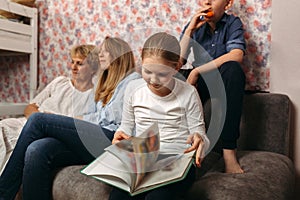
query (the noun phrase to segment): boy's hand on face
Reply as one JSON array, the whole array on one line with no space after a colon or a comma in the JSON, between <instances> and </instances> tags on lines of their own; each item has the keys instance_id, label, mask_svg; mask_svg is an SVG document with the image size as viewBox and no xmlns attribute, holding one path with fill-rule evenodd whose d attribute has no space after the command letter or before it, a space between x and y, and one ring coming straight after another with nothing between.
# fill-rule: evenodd
<instances>
[{"instance_id":1,"label":"boy's hand on face","mask_svg":"<svg viewBox=\"0 0 300 200\"><path fill-rule=\"evenodd\" d=\"M129 139L130 137L130 136L126 134L122 131L117 131L116 133L115 131L114 137L112 141L112 145L113 144L117 143L124 139Z\"/></svg>"},{"instance_id":2,"label":"boy's hand on face","mask_svg":"<svg viewBox=\"0 0 300 200\"><path fill-rule=\"evenodd\" d=\"M206 22L205 17L206 16L208 11L211 10L211 6L207 7L208 6L198 9L196 13L191 20L189 25L186 31L186 34L189 34L190 37L193 32L193 31L199 28ZM205 18L200 18L203 17Z\"/></svg>"},{"instance_id":3,"label":"boy's hand on face","mask_svg":"<svg viewBox=\"0 0 300 200\"><path fill-rule=\"evenodd\" d=\"M192 144L192 146L190 148L186 149L184 153L187 153L191 151L196 150L195 162L197 167L201 167L202 157L201 157L204 146L204 142L202 138L199 133L195 133L191 135L190 135L187 140L187 143Z\"/></svg>"}]
</instances>

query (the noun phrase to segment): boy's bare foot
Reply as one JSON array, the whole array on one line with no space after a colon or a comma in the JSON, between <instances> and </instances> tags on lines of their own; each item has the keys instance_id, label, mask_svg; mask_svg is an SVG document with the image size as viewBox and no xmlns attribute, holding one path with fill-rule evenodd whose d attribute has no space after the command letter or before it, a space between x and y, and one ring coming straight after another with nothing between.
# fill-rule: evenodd
<instances>
[{"instance_id":1,"label":"boy's bare foot","mask_svg":"<svg viewBox=\"0 0 300 200\"><path fill-rule=\"evenodd\" d=\"M234 149L223 149L223 154L225 165L225 173L244 173L244 171L241 167L237 160L236 154L236 150Z\"/></svg>"}]
</instances>

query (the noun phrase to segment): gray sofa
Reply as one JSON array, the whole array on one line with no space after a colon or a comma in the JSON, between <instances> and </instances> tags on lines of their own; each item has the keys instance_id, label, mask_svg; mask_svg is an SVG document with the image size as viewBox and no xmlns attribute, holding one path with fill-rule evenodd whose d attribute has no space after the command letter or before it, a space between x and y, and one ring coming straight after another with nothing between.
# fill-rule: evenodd
<instances>
[{"instance_id":1,"label":"gray sofa","mask_svg":"<svg viewBox=\"0 0 300 200\"><path fill-rule=\"evenodd\" d=\"M224 167L224 163L222 158L219 154L212 152L206 157L202 166L198 171L196 181L191 187L188 193L183 195L182 199L187 199L234 200L275 200L292 199L294 188L294 166L290 158L290 135L289 131L291 103L287 95L266 93L245 94L242 119L241 124L241 135L239 140L238 155L240 163L245 171L245 174L229 174L223 173ZM60 170L55 177L53 189L53 196L55 200L97 200L103 200L108 198L110 187L92 178L86 177L79 172L83 166L70 166Z\"/></svg>"}]
</instances>

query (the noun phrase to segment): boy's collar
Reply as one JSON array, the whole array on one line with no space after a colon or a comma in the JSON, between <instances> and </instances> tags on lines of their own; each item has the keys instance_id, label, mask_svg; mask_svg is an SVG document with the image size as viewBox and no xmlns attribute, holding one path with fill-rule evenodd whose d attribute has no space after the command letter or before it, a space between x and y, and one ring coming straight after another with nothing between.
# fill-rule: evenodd
<instances>
[{"instance_id":1,"label":"boy's collar","mask_svg":"<svg viewBox=\"0 0 300 200\"><path fill-rule=\"evenodd\" d=\"M221 25L226 23L229 15L226 13L224 13L220 20L216 23L216 29L218 29ZM208 23L204 24L207 26L205 27L206 29L209 28L209 24Z\"/></svg>"}]
</instances>

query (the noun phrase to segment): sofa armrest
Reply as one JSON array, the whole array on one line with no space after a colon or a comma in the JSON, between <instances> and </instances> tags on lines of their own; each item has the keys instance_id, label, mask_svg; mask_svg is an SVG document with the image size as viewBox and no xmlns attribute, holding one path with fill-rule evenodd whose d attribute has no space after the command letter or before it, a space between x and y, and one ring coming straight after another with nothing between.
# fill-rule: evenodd
<instances>
[{"instance_id":1,"label":"sofa armrest","mask_svg":"<svg viewBox=\"0 0 300 200\"><path fill-rule=\"evenodd\" d=\"M289 131L290 121L290 116L291 104L290 100L288 96L283 94L269 93L255 93L251 94L246 94L244 97L243 113L242 114L240 130L241 131L240 136L238 143L238 150L257 150L268 151L282 154L290 157L289 141L290 129Z\"/></svg>"}]
</instances>

